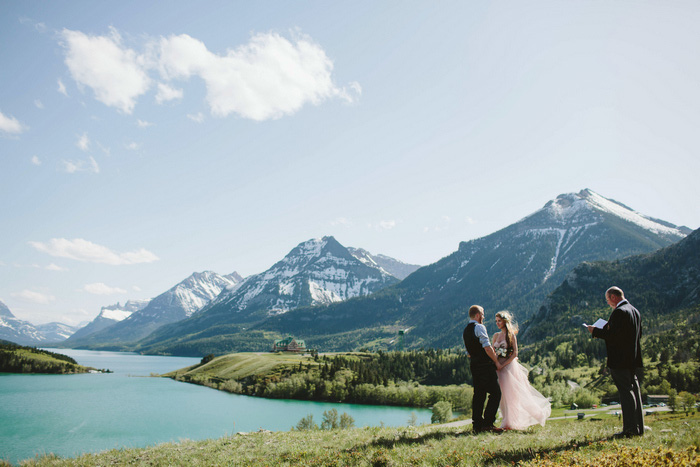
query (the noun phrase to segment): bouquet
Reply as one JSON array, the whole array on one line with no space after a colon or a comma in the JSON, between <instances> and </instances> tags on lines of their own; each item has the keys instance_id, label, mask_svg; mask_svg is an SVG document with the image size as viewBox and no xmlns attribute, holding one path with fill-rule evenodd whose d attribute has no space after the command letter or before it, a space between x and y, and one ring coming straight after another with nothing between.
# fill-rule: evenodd
<instances>
[{"instance_id":1,"label":"bouquet","mask_svg":"<svg viewBox=\"0 0 700 467\"><path fill-rule=\"evenodd\" d=\"M506 347L498 347L494 349L495 353L498 357L503 357L503 358L507 357L508 352Z\"/></svg>"}]
</instances>

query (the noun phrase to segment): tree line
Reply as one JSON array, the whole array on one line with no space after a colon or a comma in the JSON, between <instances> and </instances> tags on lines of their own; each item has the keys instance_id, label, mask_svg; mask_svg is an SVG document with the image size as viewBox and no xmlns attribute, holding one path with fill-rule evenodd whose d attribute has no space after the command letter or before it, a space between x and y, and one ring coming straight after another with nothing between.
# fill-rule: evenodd
<instances>
[{"instance_id":1,"label":"tree line","mask_svg":"<svg viewBox=\"0 0 700 467\"><path fill-rule=\"evenodd\" d=\"M84 372L88 369L79 365L75 360L68 356L32 347L25 347L7 342L5 343L0 343L0 372L19 373L36 373L55 374L78 373Z\"/></svg>"}]
</instances>

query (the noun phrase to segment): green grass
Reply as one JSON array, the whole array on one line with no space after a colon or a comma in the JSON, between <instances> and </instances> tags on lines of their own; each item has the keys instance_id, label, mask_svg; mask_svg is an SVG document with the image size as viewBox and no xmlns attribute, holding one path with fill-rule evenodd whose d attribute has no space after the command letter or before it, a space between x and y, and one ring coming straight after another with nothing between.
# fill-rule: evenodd
<instances>
[{"instance_id":1,"label":"green grass","mask_svg":"<svg viewBox=\"0 0 700 467\"><path fill-rule=\"evenodd\" d=\"M395 428L365 428L325 431L262 432L236 435L213 440L170 443L139 449L112 450L65 460L51 455L27 461L22 465L35 466L84 466L107 465L192 466L226 465L237 466L393 466L414 465L429 466L592 465L598 466L619 465L700 465L700 417L695 414L660 414L647 417L646 422L653 429L642 437L622 440L610 440L611 435L621 427L617 419L589 420L550 420L545 427L536 427L524 432L507 432L501 435L472 433L469 425L453 428L430 426Z\"/></svg>"},{"instance_id":2,"label":"green grass","mask_svg":"<svg viewBox=\"0 0 700 467\"><path fill-rule=\"evenodd\" d=\"M168 373L163 375L169 377L186 376L200 376L239 380L255 375L264 375L273 374L285 368L298 366L301 361L305 366L309 364L318 365L311 356L287 353L253 353L247 352L230 354L218 357L206 364L201 366L197 365Z\"/></svg>"}]
</instances>

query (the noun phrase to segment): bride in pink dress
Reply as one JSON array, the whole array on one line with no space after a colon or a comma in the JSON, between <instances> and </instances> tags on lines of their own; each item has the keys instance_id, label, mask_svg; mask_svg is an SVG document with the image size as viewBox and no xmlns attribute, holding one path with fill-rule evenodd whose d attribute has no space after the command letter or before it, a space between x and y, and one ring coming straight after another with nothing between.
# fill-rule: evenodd
<instances>
[{"instance_id":1,"label":"bride in pink dress","mask_svg":"<svg viewBox=\"0 0 700 467\"><path fill-rule=\"evenodd\" d=\"M509 311L501 311L496 314L496 323L500 331L493 336L492 345L502 368L497 371L502 395L499 408L502 416L501 429L523 430L535 424L545 425L545 421L551 415L551 405L545 397L530 385L528 378L528 370L519 363L517 359L518 351L516 335L518 330Z\"/></svg>"}]
</instances>

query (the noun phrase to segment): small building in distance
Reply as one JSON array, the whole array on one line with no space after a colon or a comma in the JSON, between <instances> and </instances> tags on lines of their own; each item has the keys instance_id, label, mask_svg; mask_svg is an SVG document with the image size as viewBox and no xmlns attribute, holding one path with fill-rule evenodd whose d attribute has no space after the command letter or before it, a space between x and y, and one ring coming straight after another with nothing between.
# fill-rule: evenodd
<instances>
[{"instance_id":1,"label":"small building in distance","mask_svg":"<svg viewBox=\"0 0 700 467\"><path fill-rule=\"evenodd\" d=\"M292 336L288 336L287 338L276 340L273 345L272 352L284 351L287 352L305 352L307 349L304 340L296 339Z\"/></svg>"},{"instance_id":2,"label":"small building in distance","mask_svg":"<svg viewBox=\"0 0 700 467\"><path fill-rule=\"evenodd\" d=\"M657 404L662 403L667 404L669 400L669 396L667 395L653 395L649 394L648 396L647 394L647 404Z\"/></svg>"}]
</instances>

